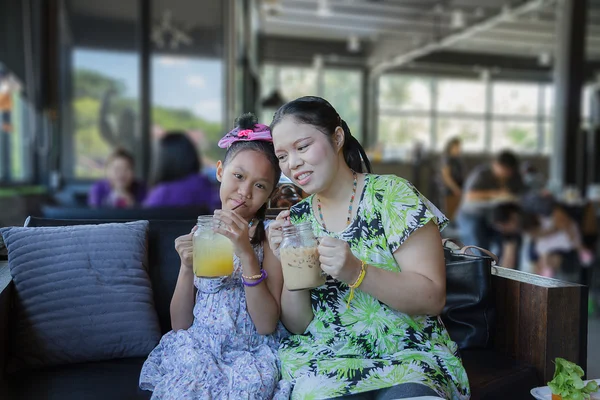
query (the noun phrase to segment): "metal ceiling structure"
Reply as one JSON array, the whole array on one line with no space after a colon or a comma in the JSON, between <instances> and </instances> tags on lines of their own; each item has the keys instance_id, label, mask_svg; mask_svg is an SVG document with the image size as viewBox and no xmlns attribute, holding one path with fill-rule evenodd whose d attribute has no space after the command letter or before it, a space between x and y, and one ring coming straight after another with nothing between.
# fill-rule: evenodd
<instances>
[{"instance_id":1,"label":"metal ceiling structure","mask_svg":"<svg viewBox=\"0 0 600 400\"><path fill-rule=\"evenodd\" d=\"M535 58L541 67L550 65L554 57L556 38L557 2L566 0L326 0L262 0L261 33L267 37L315 40L347 43L358 40L362 49L368 49L367 57L369 66L381 70L406 63L441 50L477 56L503 56L515 58ZM586 54L589 61L600 61L600 0L588 0L588 17Z\"/></svg>"}]
</instances>

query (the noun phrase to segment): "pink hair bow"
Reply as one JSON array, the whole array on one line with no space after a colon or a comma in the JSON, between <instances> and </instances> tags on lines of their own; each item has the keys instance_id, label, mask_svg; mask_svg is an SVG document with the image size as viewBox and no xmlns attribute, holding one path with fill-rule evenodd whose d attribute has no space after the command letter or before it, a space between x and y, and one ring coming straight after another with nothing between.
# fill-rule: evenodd
<instances>
[{"instance_id":1,"label":"pink hair bow","mask_svg":"<svg viewBox=\"0 0 600 400\"><path fill-rule=\"evenodd\" d=\"M269 127L263 124L255 124L254 129L245 129L241 130L237 127L228 133L217 143L220 148L226 148L230 147L234 143L240 141L263 141L272 142L272 138L271 133Z\"/></svg>"}]
</instances>

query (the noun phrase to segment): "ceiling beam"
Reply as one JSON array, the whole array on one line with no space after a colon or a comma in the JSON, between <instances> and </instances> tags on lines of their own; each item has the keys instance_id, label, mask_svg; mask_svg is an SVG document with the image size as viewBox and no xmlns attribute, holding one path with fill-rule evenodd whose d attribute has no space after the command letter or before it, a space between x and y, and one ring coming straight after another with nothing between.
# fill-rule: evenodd
<instances>
[{"instance_id":1,"label":"ceiling beam","mask_svg":"<svg viewBox=\"0 0 600 400\"><path fill-rule=\"evenodd\" d=\"M551 0L529 0L506 13L502 12L487 19L481 22L474 24L459 32L452 33L436 41L433 41L423 46L415 48L405 53L399 55L390 60L381 62L373 67L372 72L373 75L378 75L391 68L397 67L429 54L434 51L449 47L459 42L478 34L489 30L510 18L515 18L521 15L549 4Z\"/></svg>"}]
</instances>

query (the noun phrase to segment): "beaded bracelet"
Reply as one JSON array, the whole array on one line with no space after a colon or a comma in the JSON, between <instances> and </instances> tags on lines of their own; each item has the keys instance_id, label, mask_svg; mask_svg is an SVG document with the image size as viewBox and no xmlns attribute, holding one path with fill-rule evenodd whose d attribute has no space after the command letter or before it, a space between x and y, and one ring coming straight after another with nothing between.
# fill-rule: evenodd
<instances>
[{"instance_id":1,"label":"beaded bracelet","mask_svg":"<svg viewBox=\"0 0 600 400\"><path fill-rule=\"evenodd\" d=\"M257 280L254 282L247 282L242 276L242 282L244 286L248 287L252 287L256 286L266 279L268 276L267 272L265 270L261 270L261 278Z\"/></svg>"},{"instance_id":2,"label":"beaded bracelet","mask_svg":"<svg viewBox=\"0 0 600 400\"><path fill-rule=\"evenodd\" d=\"M258 274L250 276L244 275L242 273L242 278L246 280L254 280L262 278L262 272L259 274Z\"/></svg>"}]
</instances>

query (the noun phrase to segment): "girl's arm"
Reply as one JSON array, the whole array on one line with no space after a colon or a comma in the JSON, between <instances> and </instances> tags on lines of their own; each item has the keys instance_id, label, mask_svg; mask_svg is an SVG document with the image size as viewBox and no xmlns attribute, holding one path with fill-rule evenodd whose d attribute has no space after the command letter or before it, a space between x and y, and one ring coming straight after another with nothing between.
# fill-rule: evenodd
<instances>
[{"instance_id":1,"label":"girl's arm","mask_svg":"<svg viewBox=\"0 0 600 400\"><path fill-rule=\"evenodd\" d=\"M314 317L311 305L310 290L288 291L282 284L281 301L281 321L289 331L295 334L300 334L304 333L307 327ZM282 227L289 223L288 219L290 215L290 210L285 210L280 212L275 221L271 222L267 231L270 251L274 258L278 258L279 249L282 239ZM281 267L279 262L279 269Z\"/></svg>"},{"instance_id":2,"label":"girl's arm","mask_svg":"<svg viewBox=\"0 0 600 400\"><path fill-rule=\"evenodd\" d=\"M280 315L280 299L283 280L281 268L279 260L275 257L267 243L263 243L263 269L268 273L268 278L256 286L251 287L245 286L246 301L249 314L259 334L265 335L273 333L276 330ZM255 252L247 252L240 258L242 262L243 274L249 276L260 274L260 267Z\"/></svg>"},{"instance_id":3,"label":"girl's arm","mask_svg":"<svg viewBox=\"0 0 600 400\"><path fill-rule=\"evenodd\" d=\"M175 331L182 329L188 329L192 324L194 320L193 310L195 303L195 296L196 290L194 286L194 276L192 268L188 268L182 264L180 269L176 286L171 302L170 307L171 322L172 328Z\"/></svg>"},{"instance_id":4,"label":"girl's arm","mask_svg":"<svg viewBox=\"0 0 600 400\"><path fill-rule=\"evenodd\" d=\"M181 261L180 269L176 286L170 305L171 324L173 330L188 329L192 324L194 319L193 310L195 302L195 294L193 266L193 242L192 233L178 237L175 241L175 247L180 257Z\"/></svg>"},{"instance_id":5,"label":"girl's arm","mask_svg":"<svg viewBox=\"0 0 600 400\"><path fill-rule=\"evenodd\" d=\"M293 334L303 334L314 317L311 303L310 290L289 291L284 287L282 291L281 300L281 320L285 327Z\"/></svg>"}]
</instances>

